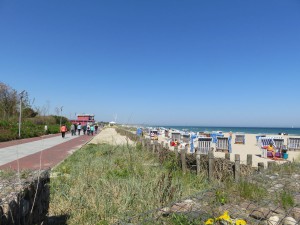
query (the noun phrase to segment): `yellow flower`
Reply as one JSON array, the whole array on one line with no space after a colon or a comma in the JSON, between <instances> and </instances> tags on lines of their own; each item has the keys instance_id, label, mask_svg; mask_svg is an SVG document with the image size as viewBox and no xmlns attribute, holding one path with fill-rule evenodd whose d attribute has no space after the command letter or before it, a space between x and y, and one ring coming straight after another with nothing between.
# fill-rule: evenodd
<instances>
[{"instance_id":1,"label":"yellow flower","mask_svg":"<svg viewBox=\"0 0 300 225\"><path fill-rule=\"evenodd\" d=\"M228 213L228 211L226 211L222 214L224 215L221 215L221 216L216 219L218 220L222 220L227 222L232 223L232 221Z\"/></svg>"},{"instance_id":2,"label":"yellow flower","mask_svg":"<svg viewBox=\"0 0 300 225\"><path fill-rule=\"evenodd\" d=\"M241 219L237 219L235 222L236 225L246 225L247 223L245 220Z\"/></svg>"},{"instance_id":3,"label":"yellow flower","mask_svg":"<svg viewBox=\"0 0 300 225\"><path fill-rule=\"evenodd\" d=\"M214 223L214 219L210 218L205 222L205 225L213 225Z\"/></svg>"}]
</instances>

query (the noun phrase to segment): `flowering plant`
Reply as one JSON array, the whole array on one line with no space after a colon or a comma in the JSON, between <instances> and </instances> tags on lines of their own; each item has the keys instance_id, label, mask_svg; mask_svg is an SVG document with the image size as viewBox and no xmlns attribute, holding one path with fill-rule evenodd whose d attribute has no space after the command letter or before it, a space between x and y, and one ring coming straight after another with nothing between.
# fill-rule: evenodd
<instances>
[{"instance_id":1,"label":"flowering plant","mask_svg":"<svg viewBox=\"0 0 300 225\"><path fill-rule=\"evenodd\" d=\"M248 223L245 220L241 219L234 219L236 220L231 219L228 213L228 211L225 211L222 215L216 218L209 218L205 223L205 225L213 225L217 224L238 225L245 225Z\"/></svg>"}]
</instances>

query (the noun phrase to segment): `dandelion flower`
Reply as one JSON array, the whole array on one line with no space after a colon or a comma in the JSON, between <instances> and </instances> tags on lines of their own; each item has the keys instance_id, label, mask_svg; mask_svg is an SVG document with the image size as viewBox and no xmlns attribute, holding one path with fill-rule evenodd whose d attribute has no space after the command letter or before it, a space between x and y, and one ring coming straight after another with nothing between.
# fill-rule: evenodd
<instances>
[{"instance_id":1,"label":"dandelion flower","mask_svg":"<svg viewBox=\"0 0 300 225\"><path fill-rule=\"evenodd\" d=\"M214 223L214 219L210 218L205 222L205 225L213 225Z\"/></svg>"},{"instance_id":2,"label":"dandelion flower","mask_svg":"<svg viewBox=\"0 0 300 225\"><path fill-rule=\"evenodd\" d=\"M222 214L224 215L221 215L221 216L216 219L218 220L222 220L227 222L232 223L232 221L228 213L228 211L226 211Z\"/></svg>"}]
</instances>

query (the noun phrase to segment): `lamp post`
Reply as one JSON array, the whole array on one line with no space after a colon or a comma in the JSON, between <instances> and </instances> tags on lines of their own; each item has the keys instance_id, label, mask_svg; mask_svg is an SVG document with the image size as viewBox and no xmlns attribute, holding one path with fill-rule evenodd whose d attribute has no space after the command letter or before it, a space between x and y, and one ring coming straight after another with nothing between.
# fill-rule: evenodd
<instances>
[{"instance_id":1,"label":"lamp post","mask_svg":"<svg viewBox=\"0 0 300 225\"><path fill-rule=\"evenodd\" d=\"M61 106L60 109L61 113L60 114L60 126L61 128L62 120L62 112L63 106Z\"/></svg>"},{"instance_id":2,"label":"lamp post","mask_svg":"<svg viewBox=\"0 0 300 225\"><path fill-rule=\"evenodd\" d=\"M21 135L21 123L22 109L22 100L24 96L23 97L25 90L24 90L18 95L20 95L20 99L19 114L19 123L18 136L20 139Z\"/></svg>"}]
</instances>

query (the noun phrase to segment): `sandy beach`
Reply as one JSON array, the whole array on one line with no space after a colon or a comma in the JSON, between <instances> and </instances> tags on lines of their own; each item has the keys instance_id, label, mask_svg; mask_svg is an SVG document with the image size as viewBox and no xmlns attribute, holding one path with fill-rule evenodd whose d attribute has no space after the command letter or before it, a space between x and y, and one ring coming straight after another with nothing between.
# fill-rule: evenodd
<instances>
[{"instance_id":1,"label":"sandy beach","mask_svg":"<svg viewBox=\"0 0 300 225\"><path fill-rule=\"evenodd\" d=\"M95 144L101 144L105 143L113 145L122 145L127 144L127 142L131 145L135 143L124 136L118 134L114 128L107 127L107 128L102 129L100 133L96 134L92 140L88 143Z\"/></svg>"},{"instance_id":2,"label":"sandy beach","mask_svg":"<svg viewBox=\"0 0 300 225\"><path fill-rule=\"evenodd\" d=\"M230 161L234 161L235 154L239 154L240 155L240 159L242 164L246 164L247 162L247 156L248 154L252 154L252 166L256 168L259 162L263 162L266 168L268 160L269 161L275 161L267 158L263 158L260 156L262 153L261 149L257 146L257 143L256 138L257 134L245 134L245 144L235 144L235 133L232 134L232 139L231 143L232 147L232 152L230 155ZM288 151L288 161L299 161L300 157L300 152L299 150L297 151ZM272 135L268 135L266 136L275 137L282 137L284 140L284 144L287 144L287 139L291 137L298 137L299 139L299 136L288 136ZM215 152L214 150L214 154L216 157L225 158L225 153L221 152ZM165 141L164 142L166 143L168 139L162 136L159 136L159 142ZM229 133L224 133L224 137L229 137ZM287 161L282 161L276 160L277 163L283 163ZM215 145L213 142L212 146L215 151ZM168 147L172 150L174 150L174 147ZM197 147L197 145L194 146Z\"/></svg>"},{"instance_id":3,"label":"sandy beach","mask_svg":"<svg viewBox=\"0 0 300 225\"><path fill-rule=\"evenodd\" d=\"M256 138L257 134L245 134L245 144L235 144L235 132L232 135L232 152L230 155L230 160L234 162L234 155L239 154L242 165L247 163L247 155L252 153L252 166L257 168L258 162L262 162L267 166L267 161L275 161L267 158L261 158L262 151L257 145ZM105 143L113 145L118 145L129 144L131 145L135 143L124 136L122 136L116 132L114 128L109 127L104 129L91 140L90 143L94 144L98 144ZM288 151L288 161L300 161L300 150L296 151ZM266 135L272 137L276 136L284 138L284 143L287 144L287 139L290 137L300 137L298 136L288 136L270 135ZM225 158L225 153L221 152L214 152L215 157ZM158 140L160 144L163 140L166 144L168 139L163 136L159 135ZM224 133L224 137L229 137L229 133ZM280 161L276 160L277 163L282 163L287 161ZM174 150L174 147L169 146L170 150ZM215 150L215 145L213 142L212 146ZM146 135L146 137L150 137Z\"/></svg>"}]
</instances>

